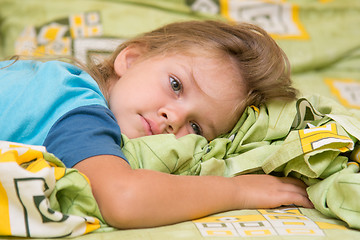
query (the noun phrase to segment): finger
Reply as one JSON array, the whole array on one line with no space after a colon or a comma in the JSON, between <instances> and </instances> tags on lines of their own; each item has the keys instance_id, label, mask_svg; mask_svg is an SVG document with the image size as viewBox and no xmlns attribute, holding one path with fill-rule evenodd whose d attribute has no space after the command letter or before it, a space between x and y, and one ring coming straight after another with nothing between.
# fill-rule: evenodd
<instances>
[{"instance_id":1,"label":"finger","mask_svg":"<svg viewBox=\"0 0 360 240\"><path fill-rule=\"evenodd\" d=\"M307 191L303 188L293 185L288 184L282 191L285 192L287 192L299 195L299 196L301 195L303 197L308 198L308 196Z\"/></svg>"},{"instance_id":2,"label":"finger","mask_svg":"<svg viewBox=\"0 0 360 240\"><path fill-rule=\"evenodd\" d=\"M280 179L283 183L287 183L291 184L304 188L308 187L307 186L302 180L291 177L281 177Z\"/></svg>"},{"instance_id":3,"label":"finger","mask_svg":"<svg viewBox=\"0 0 360 240\"><path fill-rule=\"evenodd\" d=\"M299 194L307 198L308 196L306 189L306 186L307 185L292 181L297 179L289 180L291 179L286 179L288 180L282 181L283 184L280 191L283 192L287 192L292 193Z\"/></svg>"},{"instance_id":4,"label":"finger","mask_svg":"<svg viewBox=\"0 0 360 240\"><path fill-rule=\"evenodd\" d=\"M284 201L283 202L284 205L292 205L299 206L307 208L314 208L314 206L308 197L301 194L298 194L294 192L287 192L282 195Z\"/></svg>"},{"instance_id":5,"label":"finger","mask_svg":"<svg viewBox=\"0 0 360 240\"><path fill-rule=\"evenodd\" d=\"M301 206L307 208L314 208L314 206L312 202L311 202L309 198L301 195L298 195L298 197L294 198L292 205L293 204L297 206Z\"/></svg>"}]
</instances>

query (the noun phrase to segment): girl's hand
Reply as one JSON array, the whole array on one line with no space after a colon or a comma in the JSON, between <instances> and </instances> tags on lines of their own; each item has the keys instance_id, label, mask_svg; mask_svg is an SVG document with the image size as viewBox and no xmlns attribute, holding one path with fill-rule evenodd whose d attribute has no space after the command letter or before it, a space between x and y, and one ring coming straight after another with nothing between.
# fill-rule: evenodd
<instances>
[{"instance_id":1,"label":"girl's hand","mask_svg":"<svg viewBox=\"0 0 360 240\"><path fill-rule=\"evenodd\" d=\"M233 178L236 185L238 185L238 189L236 197L239 204L240 204L239 208L273 208L285 205L295 205L309 208L313 208L313 205L309 199L306 190L306 185L301 180L288 177L277 177L262 174L260 175L243 175Z\"/></svg>"}]
</instances>

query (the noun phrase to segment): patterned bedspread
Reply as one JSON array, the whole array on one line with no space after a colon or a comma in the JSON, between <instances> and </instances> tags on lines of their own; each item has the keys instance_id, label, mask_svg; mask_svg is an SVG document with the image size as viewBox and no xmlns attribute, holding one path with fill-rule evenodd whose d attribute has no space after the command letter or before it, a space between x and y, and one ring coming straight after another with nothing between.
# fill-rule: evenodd
<instances>
[{"instance_id":1,"label":"patterned bedspread","mask_svg":"<svg viewBox=\"0 0 360 240\"><path fill-rule=\"evenodd\" d=\"M90 186L85 176L73 169L66 169L62 163L52 155L46 152L44 147L24 145L1 141L0 147L0 235L7 236L36 237L72 237L84 234L95 230L101 227L103 221L96 203L92 195Z\"/></svg>"}]
</instances>

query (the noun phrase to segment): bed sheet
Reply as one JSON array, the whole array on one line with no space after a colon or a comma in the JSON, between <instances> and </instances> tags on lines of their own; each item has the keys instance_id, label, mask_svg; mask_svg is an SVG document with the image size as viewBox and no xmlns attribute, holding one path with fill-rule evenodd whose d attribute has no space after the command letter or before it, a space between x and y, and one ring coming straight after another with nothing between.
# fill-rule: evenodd
<instances>
[{"instance_id":1,"label":"bed sheet","mask_svg":"<svg viewBox=\"0 0 360 240\"><path fill-rule=\"evenodd\" d=\"M348 229L341 221L325 217L315 210L284 208L286 209L262 210L251 210L231 211L214 215L208 218L200 219L193 222L189 221L172 225L154 228L126 230L92 233L74 238L77 240L93 240L98 239L105 240L124 239L129 240L148 239L165 240L172 239L176 240L187 239L196 240L219 239L234 239L257 240L261 239L272 240L302 240L306 239L319 240L358 239L360 236L360 232L356 230ZM25 238L7 237L0 237L0 239L15 239L19 240ZM55 239L53 238L38 238L44 240Z\"/></svg>"},{"instance_id":2,"label":"bed sheet","mask_svg":"<svg viewBox=\"0 0 360 240\"><path fill-rule=\"evenodd\" d=\"M0 206L1 218L0 232L4 233L8 229L8 235L34 236L40 239L55 239L50 237L64 236L87 240L100 239L235 239L243 238L248 239L269 239L273 240L302 239L317 239L321 240L338 239L356 239L360 237L360 231L349 229L343 221L328 217L313 209L297 208L293 206L286 206L275 209L262 209L230 211L186 222L156 228L125 230L116 230L106 225L103 221L91 193L90 188L85 177L74 169L65 169L62 163L54 156L45 152L43 147L17 144L6 142L0 142L1 147L0 156L0 196L2 201ZM7 212L4 206L4 198L13 198L9 203L20 207L12 206ZM12 178L16 179L17 191L11 191L11 184L6 183ZM0 239L25 239L23 238L2 236ZM6 214L13 215L12 221L7 221ZM43 180L48 188L42 188ZM44 189L42 193L40 189Z\"/></svg>"}]
</instances>

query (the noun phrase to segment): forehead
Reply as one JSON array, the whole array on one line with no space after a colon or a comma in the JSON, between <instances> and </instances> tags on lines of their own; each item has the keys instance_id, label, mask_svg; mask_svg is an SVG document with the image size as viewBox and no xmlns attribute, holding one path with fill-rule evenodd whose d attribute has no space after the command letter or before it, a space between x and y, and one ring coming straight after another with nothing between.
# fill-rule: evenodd
<instances>
[{"instance_id":1,"label":"forehead","mask_svg":"<svg viewBox=\"0 0 360 240\"><path fill-rule=\"evenodd\" d=\"M193 78L192 78L194 85L210 97L220 100L226 101L230 101L236 99L242 98L245 92L245 88L242 77L240 71L234 61L234 60L229 57L218 58L203 56L189 58L190 64L191 62L190 69Z\"/></svg>"}]
</instances>

